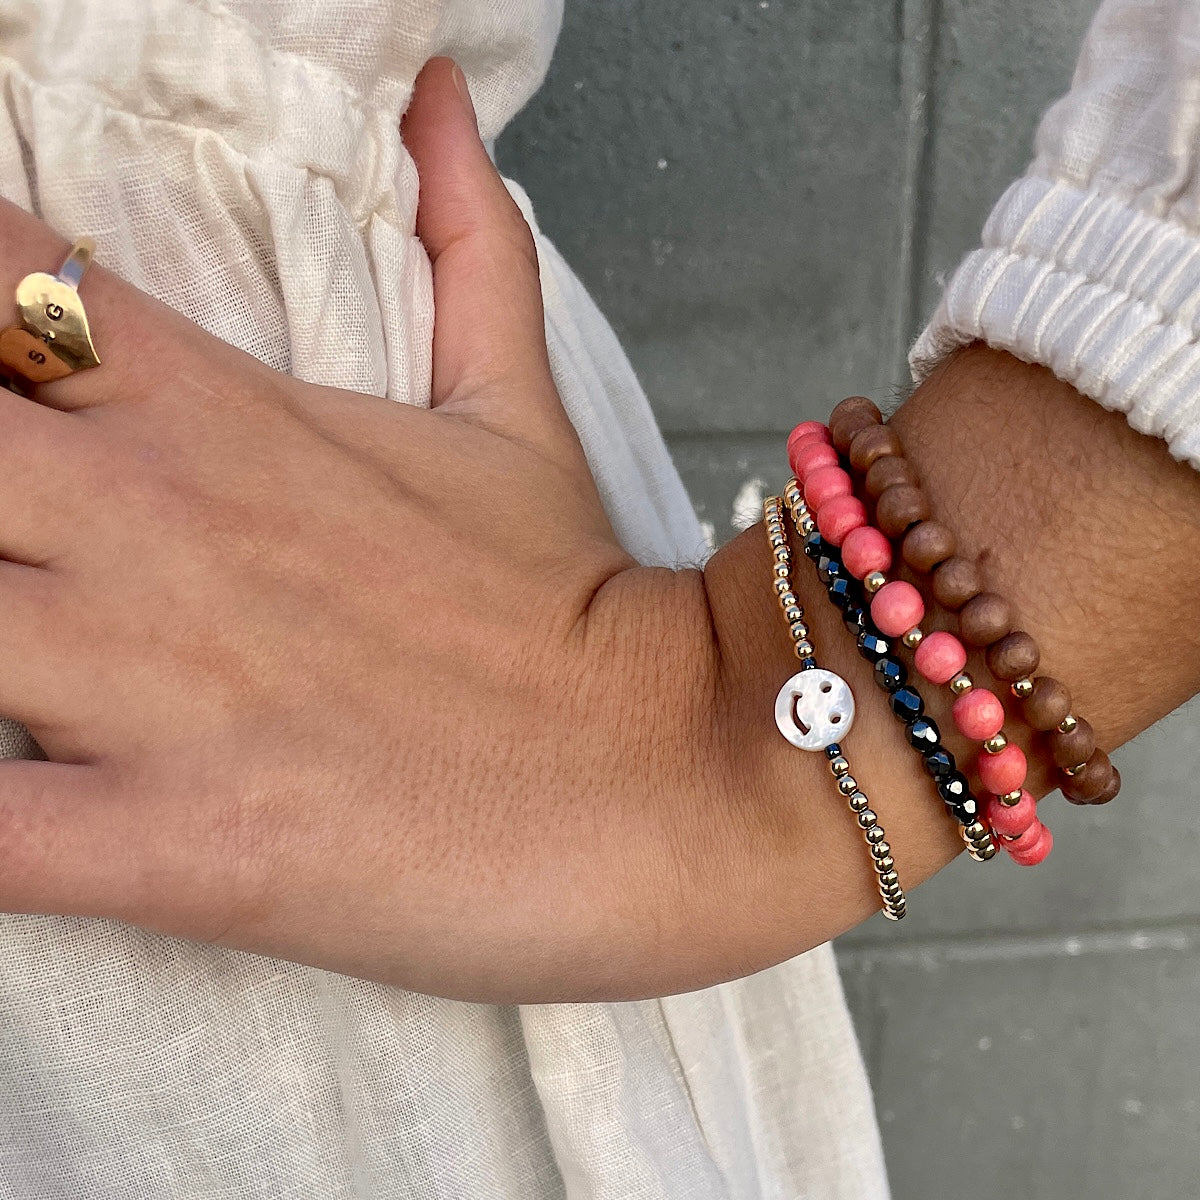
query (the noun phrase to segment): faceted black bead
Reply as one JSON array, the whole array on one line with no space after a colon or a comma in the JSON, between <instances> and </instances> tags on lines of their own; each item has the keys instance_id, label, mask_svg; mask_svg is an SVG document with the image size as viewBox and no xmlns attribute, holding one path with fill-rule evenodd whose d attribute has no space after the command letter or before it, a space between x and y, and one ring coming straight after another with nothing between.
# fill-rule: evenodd
<instances>
[{"instance_id":1,"label":"faceted black bead","mask_svg":"<svg viewBox=\"0 0 1200 1200\"><path fill-rule=\"evenodd\" d=\"M909 687L902 687L892 695L890 702L894 712L906 722L910 722L921 716L924 710L923 701L919 694Z\"/></svg>"},{"instance_id":2,"label":"faceted black bead","mask_svg":"<svg viewBox=\"0 0 1200 1200\"><path fill-rule=\"evenodd\" d=\"M825 748L825 752L828 758L832 760L840 756L842 752L839 744L835 742Z\"/></svg>"},{"instance_id":3,"label":"faceted black bead","mask_svg":"<svg viewBox=\"0 0 1200 1200\"><path fill-rule=\"evenodd\" d=\"M873 663L891 654L892 646L889 640L875 633L864 633L856 640L860 654L868 661Z\"/></svg>"},{"instance_id":4,"label":"faceted black bead","mask_svg":"<svg viewBox=\"0 0 1200 1200\"><path fill-rule=\"evenodd\" d=\"M964 799L953 806L952 811L956 819L964 825L980 819L982 806L975 796L969 792Z\"/></svg>"},{"instance_id":5,"label":"faceted black bead","mask_svg":"<svg viewBox=\"0 0 1200 1200\"><path fill-rule=\"evenodd\" d=\"M877 684L887 692L894 693L905 685L907 681L907 671L902 663L891 657L886 657L879 660L875 665L875 679Z\"/></svg>"},{"instance_id":6,"label":"faceted black bead","mask_svg":"<svg viewBox=\"0 0 1200 1200\"><path fill-rule=\"evenodd\" d=\"M935 722L930 718L922 716L908 725L907 732L910 742L915 748L924 752L931 752L940 745L940 732Z\"/></svg>"},{"instance_id":7,"label":"faceted black bead","mask_svg":"<svg viewBox=\"0 0 1200 1200\"><path fill-rule=\"evenodd\" d=\"M924 755L924 760L927 771L934 780L939 781L952 775L957 772L956 760L952 754L943 747L937 749Z\"/></svg>"},{"instance_id":8,"label":"faceted black bead","mask_svg":"<svg viewBox=\"0 0 1200 1200\"><path fill-rule=\"evenodd\" d=\"M816 669L818 665L815 658L810 657L805 659L801 662L801 670Z\"/></svg>"},{"instance_id":9,"label":"faceted black bead","mask_svg":"<svg viewBox=\"0 0 1200 1200\"><path fill-rule=\"evenodd\" d=\"M848 574L839 559L830 556L827 552L823 552L816 560L817 572L822 583L827 586L835 579Z\"/></svg>"},{"instance_id":10,"label":"faceted black bead","mask_svg":"<svg viewBox=\"0 0 1200 1200\"><path fill-rule=\"evenodd\" d=\"M946 804L956 809L960 806L971 796L969 782L960 772L956 772L937 782L937 790Z\"/></svg>"},{"instance_id":11,"label":"faceted black bead","mask_svg":"<svg viewBox=\"0 0 1200 1200\"><path fill-rule=\"evenodd\" d=\"M863 606L856 604L846 609L843 617L844 623L849 632L857 638L861 634L867 631L867 622L868 616L867 611Z\"/></svg>"},{"instance_id":12,"label":"faceted black bead","mask_svg":"<svg viewBox=\"0 0 1200 1200\"><path fill-rule=\"evenodd\" d=\"M815 531L805 537L803 545L803 550L806 556L814 560L818 558L822 552L823 546L823 540L819 532Z\"/></svg>"},{"instance_id":13,"label":"faceted black bead","mask_svg":"<svg viewBox=\"0 0 1200 1200\"><path fill-rule=\"evenodd\" d=\"M832 602L840 609L844 611L853 605L855 598L852 581L838 576L828 586L828 594Z\"/></svg>"}]
</instances>

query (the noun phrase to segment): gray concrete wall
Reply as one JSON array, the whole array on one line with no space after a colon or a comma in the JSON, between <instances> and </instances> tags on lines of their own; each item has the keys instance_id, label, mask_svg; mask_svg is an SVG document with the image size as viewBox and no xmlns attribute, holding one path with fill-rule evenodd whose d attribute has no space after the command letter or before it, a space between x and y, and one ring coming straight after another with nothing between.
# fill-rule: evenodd
<instances>
[{"instance_id":1,"label":"gray concrete wall","mask_svg":"<svg viewBox=\"0 0 1200 1200\"><path fill-rule=\"evenodd\" d=\"M784 482L780 434L855 390L885 402L904 380L904 350L937 297L937 280L974 242L990 204L1027 161L1038 113L1064 89L1095 0L568 0L564 35L548 84L501 142L499 160L531 192L541 220L611 318L640 373L698 510L720 542L767 487ZM960 862L920 891L902 927L870 921L839 944L843 976L873 1079L897 1199L1192 1200L1200 1196L1200 1032L1193 1018L1200 981L1200 899L1192 827L1200 768L1199 709L1192 706L1117 755L1127 785L1111 811L1077 810L1051 800L1057 852L1044 870Z\"/></svg>"}]
</instances>

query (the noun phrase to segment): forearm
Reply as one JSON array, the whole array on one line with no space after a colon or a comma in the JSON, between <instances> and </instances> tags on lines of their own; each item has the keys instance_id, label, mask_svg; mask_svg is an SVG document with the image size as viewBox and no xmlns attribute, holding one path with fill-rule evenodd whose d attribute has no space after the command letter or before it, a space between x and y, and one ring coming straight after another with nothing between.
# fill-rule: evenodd
<instances>
[{"instance_id":1,"label":"forearm","mask_svg":"<svg viewBox=\"0 0 1200 1200\"><path fill-rule=\"evenodd\" d=\"M989 587L1013 599L1021 626L1035 634L1043 653L1041 669L1069 681L1079 710L1093 722L1100 744L1111 751L1200 690L1200 634L1190 616L1200 553L1200 481L1191 469L1172 460L1162 442L1134 433L1127 424L1039 369L982 347L960 353L924 384L893 418L937 515L957 532L962 552L980 557ZM859 832L835 791L822 756L795 751L778 736L770 716L771 699L795 665L770 585L763 529L756 526L715 555L705 573L719 646L723 696L722 732L736 775L755 796L765 831L757 848L774 862L769 872L750 866L754 845L739 846L751 884L743 898L756 911L764 965L838 934L876 909L874 880ZM885 827L904 886L911 888L962 851L962 843L835 610L824 597L810 564L800 557L797 582L820 661L851 681L859 705L855 728L846 745L854 770ZM954 753L968 763L968 745L955 734L944 689L924 688L926 700ZM1017 735L1030 753L1030 787L1040 797L1051 785L1042 758L1023 731ZM988 679L981 655L967 669ZM1014 704L1010 732L1023 730ZM1064 804L1057 815L1066 823L1072 815Z\"/></svg>"}]
</instances>

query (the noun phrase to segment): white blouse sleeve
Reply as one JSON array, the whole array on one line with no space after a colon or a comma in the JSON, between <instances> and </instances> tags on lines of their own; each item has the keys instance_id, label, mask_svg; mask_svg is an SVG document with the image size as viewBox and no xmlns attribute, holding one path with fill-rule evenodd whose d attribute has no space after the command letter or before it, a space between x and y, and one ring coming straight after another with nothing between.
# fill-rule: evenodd
<instances>
[{"instance_id":1,"label":"white blouse sleeve","mask_svg":"<svg viewBox=\"0 0 1200 1200\"><path fill-rule=\"evenodd\" d=\"M1200 467L1200 0L1105 0L1084 43L1070 92L1043 117L1032 167L1000 199L985 225L982 247L968 255L955 272L932 319L911 351L910 364L918 381L955 347L978 339L1044 366L1105 407L1125 413L1134 429L1166 439L1175 457Z\"/></svg>"}]
</instances>

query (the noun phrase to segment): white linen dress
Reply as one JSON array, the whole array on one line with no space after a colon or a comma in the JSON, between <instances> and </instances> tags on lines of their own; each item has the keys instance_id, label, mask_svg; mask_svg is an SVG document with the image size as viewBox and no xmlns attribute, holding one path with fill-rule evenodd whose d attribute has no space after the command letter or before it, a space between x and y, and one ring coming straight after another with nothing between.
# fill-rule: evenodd
<instances>
[{"instance_id":1,"label":"white linen dress","mask_svg":"<svg viewBox=\"0 0 1200 1200\"><path fill-rule=\"evenodd\" d=\"M673 999L629 1004L508 1008L441 1001L256 956L173 940L105 921L0 915L0 1200L333 1200L353 1197L404 1200L626 1200L630 1198L876 1200L887 1192L869 1092L828 947L744 981ZM413 232L418 180L397 132L418 69L433 54L452 54L468 72L484 136L492 139L541 81L561 17L559 0L0 0L0 192L67 232L95 234L104 264L267 363L313 381L427 404L433 315L428 262ZM919 369L965 338L985 337L1055 369L1199 466L1200 420L1194 398L1198 284L1196 3L1112 0L1090 41L1075 93L1050 116L1033 172L1002 203L984 251L967 261L913 359ZM694 561L704 541L633 374L607 326L551 245L538 236L554 374L622 540L645 563ZM19 728L3 729L0 751L28 750Z\"/></svg>"}]
</instances>

